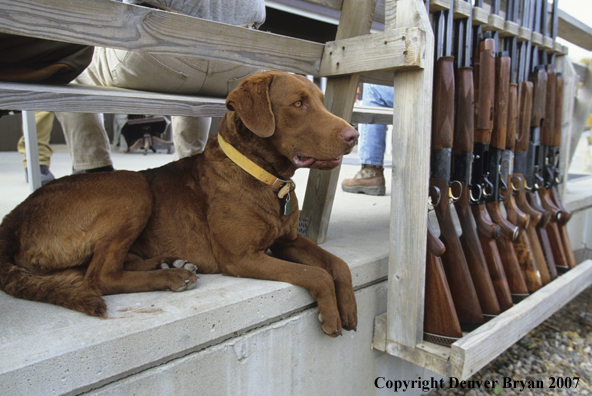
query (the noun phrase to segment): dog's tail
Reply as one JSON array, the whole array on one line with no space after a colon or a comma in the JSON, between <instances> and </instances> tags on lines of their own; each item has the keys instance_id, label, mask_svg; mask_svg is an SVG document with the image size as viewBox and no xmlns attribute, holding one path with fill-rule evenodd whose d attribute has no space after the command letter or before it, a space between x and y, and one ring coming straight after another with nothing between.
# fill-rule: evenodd
<instances>
[{"instance_id":1,"label":"dog's tail","mask_svg":"<svg viewBox=\"0 0 592 396\"><path fill-rule=\"evenodd\" d=\"M15 219L12 213L5 217L0 227L0 289L14 297L35 301L51 303L82 312L93 316L106 317L106 305L99 291L83 283L84 275L83 271L69 270L48 275L33 275L27 269L14 265L14 257L18 249L17 231L19 227L12 227Z\"/></svg>"}]
</instances>

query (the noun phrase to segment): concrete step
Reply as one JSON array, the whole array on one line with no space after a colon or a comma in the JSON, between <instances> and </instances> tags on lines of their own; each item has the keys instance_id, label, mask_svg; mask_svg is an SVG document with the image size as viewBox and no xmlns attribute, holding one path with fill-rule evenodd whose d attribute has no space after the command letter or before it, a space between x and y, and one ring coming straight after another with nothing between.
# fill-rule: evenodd
<instances>
[{"instance_id":1,"label":"concrete step","mask_svg":"<svg viewBox=\"0 0 592 396\"><path fill-rule=\"evenodd\" d=\"M227 342L254 329L272 327L286 318L302 315L308 318L316 309L314 300L307 290L285 283L235 278L218 275L202 275L196 287L183 293L155 292L107 296L108 319L99 319L53 305L16 299L0 292L0 395L37 394L48 395L78 393L106 385L193 353L206 350L222 342ZM340 189L336 195L332 219L324 248L344 259L351 267L355 288L362 290L387 278L390 196L376 197L343 193ZM302 199L307 178L307 171L300 171L296 180L299 195ZM340 178L352 177L360 167L354 165L343 165ZM372 332L373 313L360 327ZM371 336L358 340L360 347L369 348ZM332 345L329 337L320 337L318 343ZM320 332L320 325L317 320L312 330Z\"/></svg>"}]
</instances>

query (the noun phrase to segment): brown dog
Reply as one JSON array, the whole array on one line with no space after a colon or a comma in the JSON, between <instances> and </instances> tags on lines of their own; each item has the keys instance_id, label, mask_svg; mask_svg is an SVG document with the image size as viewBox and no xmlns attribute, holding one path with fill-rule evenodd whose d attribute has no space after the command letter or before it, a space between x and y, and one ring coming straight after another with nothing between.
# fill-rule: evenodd
<instances>
[{"instance_id":1,"label":"brown dog","mask_svg":"<svg viewBox=\"0 0 592 396\"><path fill-rule=\"evenodd\" d=\"M228 96L226 103L229 110L220 123L219 133L224 139L211 138L203 153L143 172L118 171L65 177L50 183L35 192L5 217L0 227L0 288L14 297L52 303L100 317L106 316L106 305L101 295L158 290L184 290L196 281L196 265L199 273L222 273L227 275L287 282L307 288L318 302L323 331L332 336L340 334L342 329L356 329L357 314L350 270L345 262L298 234L298 205L290 179L298 167L332 169L339 165L341 156L353 150L358 134L350 125L324 109L322 92L305 77L277 72L268 72L249 77ZM258 172L280 181L258 180ZM237 158L234 149L240 153L249 160ZM274 256L265 254L269 248Z\"/></svg>"}]
</instances>

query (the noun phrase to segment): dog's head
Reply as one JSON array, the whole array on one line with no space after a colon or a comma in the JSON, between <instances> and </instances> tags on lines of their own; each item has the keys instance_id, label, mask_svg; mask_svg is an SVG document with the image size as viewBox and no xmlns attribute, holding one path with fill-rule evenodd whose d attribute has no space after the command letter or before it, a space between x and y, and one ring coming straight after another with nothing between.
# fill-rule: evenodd
<instances>
[{"instance_id":1,"label":"dog's head","mask_svg":"<svg viewBox=\"0 0 592 396\"><path fill-rule=\"evenodd\" d=\"M356 143L359 134L350 124L326 110L322 93L314 83L302 76L279 72L266 72L253 75L244 80L241 85L229 94L226 103L228 109L235 112L247 128L254 134L271 142L273 147L283 156L287 158L297 167L307 167L319 169L333 169L340 164L342 155L350 153Z\"/></svg>"}]
</instances>

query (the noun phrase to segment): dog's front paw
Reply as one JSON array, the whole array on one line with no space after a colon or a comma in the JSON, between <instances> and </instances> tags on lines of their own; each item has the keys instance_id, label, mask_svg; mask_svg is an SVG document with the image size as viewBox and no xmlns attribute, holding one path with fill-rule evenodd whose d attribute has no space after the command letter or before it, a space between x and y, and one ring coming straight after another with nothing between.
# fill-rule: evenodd
<instances>
[{"instance_id":1,"label":"dog's front paw","mask_svg":"<svg viewBox=\"0 0 592 396\"><path fill-rule=\"evenodd\" d=\"M346 300L348 301L339 300L338 303L340 313L341 321L343 325L343 329L350 331L356 331L357 327L357 309L355 297L352 292L352 298Z\"/></svg>"},{"instance_id":2,"label":"dog's front paw","mask_svg":"<svg viewBox=\"0 0 592 396\"><path fill-rule=\"evenodd\" d=\"M173 261L172 266L175 268L183 268L187 270L197 274L197 266L191 263L186 260L180 259L176 259L178 260ZM171 268L170 264L166 262L164 262L159 266L163 269Z\"/></svg>"},{"instance_id":3,"label":"dog's front paw","mask_svg":"<svg viewBox=\"0 0 592 396\"><path fill-rule=\"evenodd\" d=\"M337 336L341 335L342 328L340 319L337 316L333 319L328 319L319 312L318 317L319 321L322 323L321 330L327 335L333 338L337 337Z\"/></svg>"},{"instance_id":4,"label":"dog's front paw","mask_svg":"<svg viewBox=\"0 0 592 396\"><path fill-rule=\"evenodd\" d=\"M185 291L196 282L199 277L197 274L197 266L185 260L179 259L172 262L172 269L169 263L165 262L160 264L161 269L168 270L167 273L171 273L171 282L170 289L175 292Z\"/></svg>"}]
</instances>

